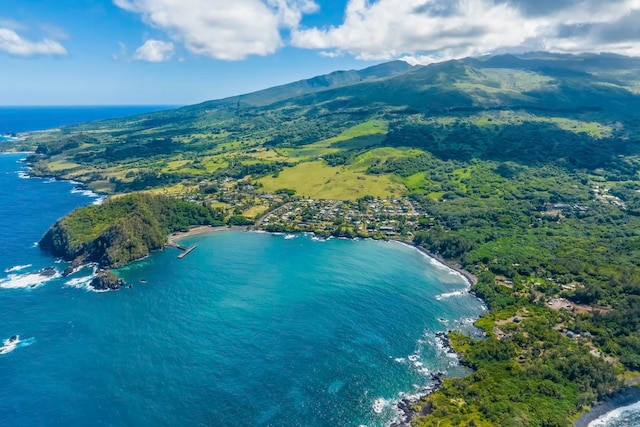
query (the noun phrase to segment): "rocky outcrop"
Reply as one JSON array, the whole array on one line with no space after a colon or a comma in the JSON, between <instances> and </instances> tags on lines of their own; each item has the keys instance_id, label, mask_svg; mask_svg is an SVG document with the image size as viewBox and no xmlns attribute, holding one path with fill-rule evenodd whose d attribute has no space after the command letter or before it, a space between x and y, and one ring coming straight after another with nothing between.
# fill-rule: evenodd
<instances>
[{"instance_id":1,"label":"rocky outcrop","mask_svg":"<svg viewBox=\"0 0 640 427\"><path fill-rule=\"evenodd\" d=\"M115 274L109 271L103 271L98 274L91 282L90 286L97 290L117 290L126 285L126 282Z\"/></svg>"}]
</instances>

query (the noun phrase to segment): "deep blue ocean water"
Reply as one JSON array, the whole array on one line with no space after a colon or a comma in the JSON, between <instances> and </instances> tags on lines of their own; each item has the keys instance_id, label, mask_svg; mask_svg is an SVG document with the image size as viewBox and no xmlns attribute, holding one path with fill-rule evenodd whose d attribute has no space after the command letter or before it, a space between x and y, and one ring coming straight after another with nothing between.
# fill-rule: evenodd
<instances>
[{"instance_id":1,"label":"deep blue ocean water","mask_svg":"<svg viewBox=\"0 0 640 427\"><path fill-rule=\"evenodd\" d=\"M36 107L26 106L22 107L8 106L0 106L0 135L4 134L47 129L67 125L83 123L91 121L115 118L172 108L171 106L68 106Z\"/></svg>"}]
</instances>

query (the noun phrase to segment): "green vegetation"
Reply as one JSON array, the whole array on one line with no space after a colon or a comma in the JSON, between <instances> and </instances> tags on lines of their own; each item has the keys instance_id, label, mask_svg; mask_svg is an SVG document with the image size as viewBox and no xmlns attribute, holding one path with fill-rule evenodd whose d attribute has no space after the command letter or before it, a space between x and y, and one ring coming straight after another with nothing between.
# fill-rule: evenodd
<instances>
[{"instance_id":1,"label":"green vegetation","mask_svg":"<svg viewBox=\"0 0 640 427\"><path fill-rule=\"evenodd\" d=\"M37 150L30 158L35 174L75 179L108 193L140 191L170 196L155 202L136 196L113 199L102 207L76 211L51 228L42 245L71 260L77 257L117 266L162 245L167 232L190 225L223 222L246 225L271 210L270 228L286 230L325 225L341 236L370 232L385 238L384 231L414 232L414 242L454 261L479 277L474 290L492 309L476 323L487 335L482 340L452 334L452 342L475 373L466 378L446 380L443 388L418 405L423 416L413 421L417 425L564 426L597 399L621 386L621 380L635 381L640 365L640 141L640 91L640 60L612 55L557 55L537 54L459 60L419 68L393 63L358 72L341 72L256 93L178 109L36 133L12 147ZM406 206L415 219L411 229L404 226L400 197L412 198ZM380 199L369 217L363 208L373 197ZM368 218L389 222L383 229L366 223ZM176 199L194 200L200 204L184 204Z\"/></svg>"},{"instance_id":2,"label":"green vegetation","mask_svg":"<svg viewBox=\"0 0 640 427\"><path fill-rule=\"evenodd\" d=\"M54 224L43 237L39 243L41 248L76 264L87 262L97 262L103 267L118 267L148 255L150 251L160 249L167 243L167 234L177 231L186 231L192 225L224 225L224 213L199 205L161 196L135 194L107 200L103 205L98 206L94 205L78 208Z\"/></svg>"},{"instance_id":3,"label":"green vegetation","mask_svg":"<svg viewBox=\"0 0 640 427\"><path fill-rule=\"evenodd\" d=\"M269 176L259 180L265 191L274 193L283 187L295 190L297 195L314 198L331 199L343 199L354 200L367 195L382 197L389 195L397 196L403 194L405 190L400 181L389 175L375 176L368 175L356 168L337 168L331 167L320 161L306 162L291 168L286 169L275 177Z\"/></svg>"}]
</instances>

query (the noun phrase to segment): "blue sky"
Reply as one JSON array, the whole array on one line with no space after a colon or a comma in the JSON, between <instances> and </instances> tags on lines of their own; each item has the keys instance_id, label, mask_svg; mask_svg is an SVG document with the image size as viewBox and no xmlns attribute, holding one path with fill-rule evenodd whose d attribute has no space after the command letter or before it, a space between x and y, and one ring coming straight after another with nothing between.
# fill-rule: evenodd
<instances>
[{"instance_id":1,"label":"blue sky","mask_svg":"<svg viewBox=\"0 0 640 427\"><path fill-rule=\"evenodd\" d=\"M184 104L189 104L248 92L341 69L362 68L392 59L424 64L444 60L484 54L541 50L569 53L605 51L640 56L640 0L399 0L7 0L0 1L0 105Z\"/></svg>"}]
</instances>

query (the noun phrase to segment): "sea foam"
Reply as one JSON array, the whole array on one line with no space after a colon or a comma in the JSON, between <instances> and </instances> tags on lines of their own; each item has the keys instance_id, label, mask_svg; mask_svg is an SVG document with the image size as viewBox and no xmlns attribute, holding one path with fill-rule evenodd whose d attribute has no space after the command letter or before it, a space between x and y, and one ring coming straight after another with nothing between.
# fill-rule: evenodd
<instances>
[{"instance_id":1,"label":"sea foam","mask_svg":"<svg viewBox=\"0 0 640 427\"><path fill-rule=\"evenodd\" d=\"M457 290L459 291L454 291L440 294L435 297L436 300L440 300L457 296L463 296L469 293L465 290Z\"/></svg>"},{"instance_id":2,"label":"sea foam","mask_svg":"<svg viewBox=\"0 0 640 427\"><path fill-rule=\"evenodd\" d=\"M27 264L25 265L19 265L5 269L4 272L9 273L15 272L28 268L32 266L32 264Z\"/></svg>"},{"instance_id":3,"label":"sea foam","mask_svg":"<svg viewBox=\"0 0 640 427\"><path fill-rule=\"evenodd\" d=\"M0 349L0 355L7 354L13 352L16 348L26 347L31 345L35 342L35 338L29 338L24 340L20 340L19 335L16 335L16 339L12 341L10 338L4 340L3 345Z\"/></svg>"},{"instance_id":4,"label":"sea foam","mask_svg":"<svg viewBox=\"0 0 640 427\"><path fill-rule=\"evenodd\" d=\"M626 415L631 412L640 412L640 401L635 403L627 406L621 407L607 413L588 424L589 427L605 427L611 425L615 422L619 420Z\"/></svg>"},{"instance_id":5,"label":"sea foam","mask_svg":"<svg viewBox=\"0 0 640 427\"><path fill-rule=\"evenodd\" d=\"M14 274L10 274L5 278L0 280L0 288L9 289L31 289L39 287L52 280L62 276L56 270L56 273L52 275L44 275L40 272L32 273L28 273L20 275Z\"/></svg>"}]
</instances>

